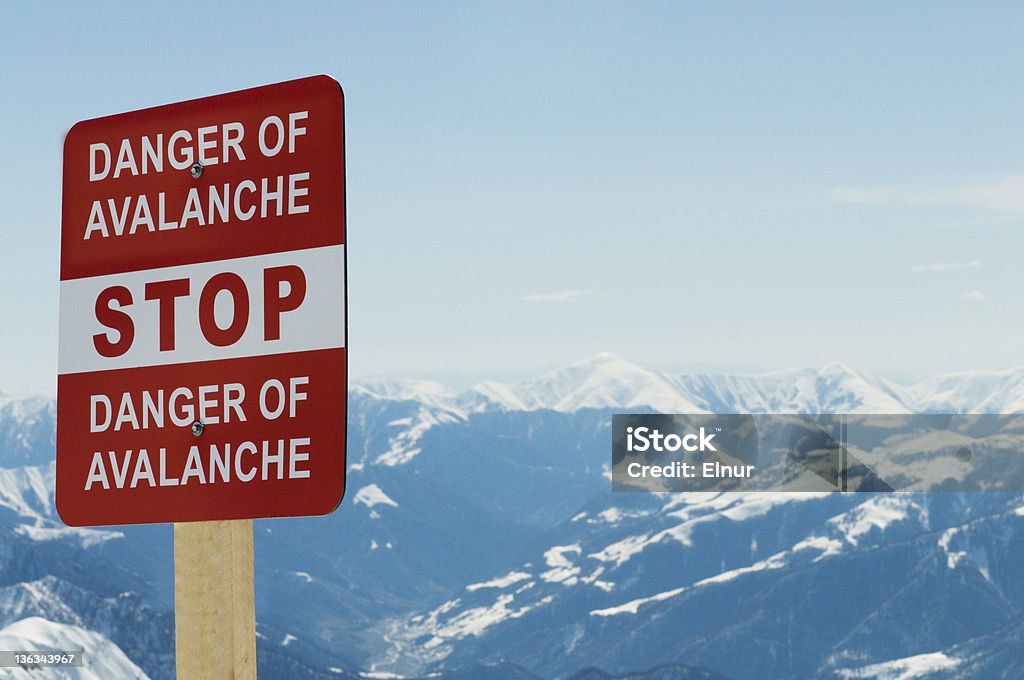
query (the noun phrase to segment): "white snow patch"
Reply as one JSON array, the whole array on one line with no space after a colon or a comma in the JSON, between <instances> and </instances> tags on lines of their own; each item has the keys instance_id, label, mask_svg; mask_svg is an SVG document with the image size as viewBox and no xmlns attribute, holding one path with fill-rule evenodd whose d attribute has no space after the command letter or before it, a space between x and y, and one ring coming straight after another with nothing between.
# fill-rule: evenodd
<instances>
[{"instance_id":1,"label":"white snow patch","mask_svg":"<svg viewBox=\"0 0 1024 680\"><path fill-rule=\"evenodd\" d=\"M965 551L955 551L950 549L950 542L959 531L959 527L953 527L944 531L937 544L944 552L947 558L947 568L951 570L956 568L959 562L969 554Z\"/></svg>"},{"instance_id":2,"label":"white snow patch","mask_svg":"<svg viewBox=\"0 0 1024 680\"><path fill-rule=\"evenodd\" d=\"M421 448L416 445L422 436L433 427L440 424L451 423L466 419L466 415L457 409L451 408L436 408L432 409L425 406L419 409L415 417L393 421L389 424L398 427L401 421L409 420L408 428L389 439L389 449L375 458L374 463L392 467L406 463L411 460L421 452Z\"/></svg>"},{"instance_id":3,"label":"white snow patch","mask_svg":"<svg viewBox=\"0 0 1024 680\"><path fill-rule=\"evenodd\" d=\"M894 494L873 498L844 513L829 520L844 536L849 544L856 546L861 538L873 530L878 529L882 531L894 523L907 520L909 508L921 509L907 496Z\"/></svg>"},{"instance_id":4,"label":"white snow patch","mask_svg":"<svg viewBox=\"0 0 1024 680\"><path fill-rule=\"evenodd\" d=\"M454 617L447 623L436 630L435 637L426 645L431 647L431 642L438 645L446 638L454 638L459 639L471 635L478 636L486 629L515 614L515 611L508 608L515 598L513 594L502 594L494 604L488 607L481 607L471 608Z\"/></svg>"},{"instance_id":5,"label":"white snow patch","mask_svg":"<svg viewBox=\"0 0 1024 680\"><path fill-rule=\"evenodd\" d=\"M651 535L648 534L629 536L621 540L607 546L601 550L587 556L605 562L612 562L617 567L629 560L632 556L642 551L650 541Z\"/></svg>"},{"instance_id":6,"label":"white snow patch","mask_svg":"<svg viewBox=\"0 0 1024 680\"><path fill-rule=\"evenodd\" d=\"M578 581L578 575L581 569L573 564L566 556L567 553L574 553L578 555L582 552L579 543L565 546L555 546L547 550L544 554L547 565L550 569L540 574L541 579L548 582L561 583L566 586L575 585Z\"/></svg>"},{"instance_id":7,"label":"white snow patch","mask_svg":"<svg viewBox=\"0 0 1024 680\"><path fill-rule=\"evenodd\" d=\"M564 556L567 553L581 554L581 548L579 544L572 544L563 546L554 546L545 552L544 556L547 566L554 568L559 567L572 567L572 562Z\"/></svg>"},{"instance_id":8,"label":"white snow patch","mask_svg":"<svg viewBox=\"0 0 1024 680\"><path fill-rule=\"evenodd\" d=\"M682 587L660 593L649 597L636 599L619 606L604 609L594 610L589 613L593 616L607 617L625 613L637 615L640 606L650 603L662 601L670 599L688 590L687 586Z\"/></svg>"},{"instance_id":9,"label":"white snow patch","mask_svg":"<svg viewBox=\"0 0 1024 680\"><path fill-rule=\"evenodd\" d=\"M844 546L843 542L836 539L825 537L816 536L810 537L800 542L793 547L793 552L805 549L813 549L818 550L822 553L812 561L817 562L823 559L841 554Z\"/></svg>"},{"instance_id":10,"label":"white snow patch","mask_svg":"<svg viewBox=\"0 0 1024 680\"><path fill-rule=\"evenodd\" d=\"M962 663L962 659L952 658L941 652L935 652L870 665L855 669L844 669L839 671L841 677L849 679L871 678L875 680L913 680L940 671L946 671L954 669Z\"/></svg>"},{"instance_id":11,"label":"white snow patch","mask_svg":"<svg viewBox=\"0 0 1024 680\"><path fill-rule=\"evenodd\" d=\"M759 561L749 566L736 569L724 572L709 578L703 579L695 583L693 587L698 587L711 584L722 583L734 580L739 577L747 574L761 571L779 569L787 565L787 550L776 554L764 560Z\"/></svg>"},{"instance_id":12,"label":"white snow patch","mask_svg":"<svg viewBox=\"0 0 1024 680\"><path fill-rule=\"evenodd\" d=\"M696 582L691 585L673 589L648 597L636 599L614 607L590 611L590 615L605 617L623 614L637 614L640 607L653 602L658 602L670 599L690 590L710 585L729 582L745 575L762 571L780 569L789 564L789 559L793 554L806 550L816 550L822 553L815 558L815 562L824 558L839 554L843 546L841 541L824 537L810 537L798 543L788 550L777 553L765 559L748 566L730 570Z\"/></svg>"},{"instance_id":13,"label":"white snow patch","mask_svg":"<svg viewBox=\"0 0 1024 680\"><path fill-rule=\"evenodd\" d=\"M83 548L89 548L112 540L125 538L122 531L93 529L74 527L45 527L25 525L17 525L13 531L34 541L41 542L64 539L76 539Z\"/></svg>"},{"instance_id":14,"label":"white snow patch","mask_svg":"<svg viewBox=\"0 0 1024 680\"><path fill-rule=\"evenodd\" d=\"M432 638L423 645L425 649L434 649L444 644L447 640L464 638L470 635L478 636L487 629L503 621L519 618L535 608L551 603L553 597L547 596L536 602L517 608L510 606L514 603L515 594L501 594L492 605L468 609L442 623L441 618L460 603L459 599L452 600L431 612L425 621L420 625L415 627L416 635L432 634Z\"/></svg>"},{"instance_id":15,"label":"white snow patch","mask_svg":"<svg viewBox=\"0 0 1024 680\"><path fill-rule=\"evenodd\" d=\"M725 509L721 514L728 519L739 522L766 515L775 507L789 504L794 499L788 494L772 493L764 494L747 494L745 498ZM824 497L828 493L817 493L815 494L800 494L804 496L810 496L819 498ZM800 500L810 500L804 498Z\"/></svg>"},{"instance_id":16,"label":"white snow patch","mask_svg":"<svg viewBox=\"0 0 1024 680\"><path fill-rule=\"evenodd\" d=\"M697 587L730 581L746 574L765 570L782 568L787 564L785 552L780 552L766 559L749 566L728 571L699 581L690 586L685 586L666 591L649 597L636 599L614 607L590 611L590 615L605 617L623 614L637 614L640 607L650 603L668 600Z\"/></svg>"},{"instance_id":17,"label":"white snow patch","mask_svg":"<svg viewBox=\"0 0 1024 680\"><path fill-rule=\"evenodd\" d=\"M625 510L613 507L604 510L598 513L596 517L587 520L587 524L598 524L605 523L615 525L625 519L634 519L647 517L651 514L649 511L639 510Z\"/></svg>"},{"instance_id":18,"label":"white snow patch","mask_svg":"<svg viewBox=\"0 0 1024 680\"><path fill-rule=\"evenodd\" d=\"M953 540L960 534L960 530L969 525L964 525L960 527L953 527L944 531L937 544L945 553L947 560L947 568L953 570L964 560L968 560L968 565L974 565L985 580L991 581L987 551L970 545L970 533L963 534L961 543L964 550L954 550L950 547Z\"/></svg>"},{"instance_id":19,"label":"white snow patch","mask_svg":"<svg viewBox=\"0 0 1024 680\"><path fill-rule=\"evenodd\" d=\"M777 506L798 502L817 500L829 496L828 492L816 493L713 493L674 494L662 510L663 514L683 521L658 533L628 536L588 556L604 562L612 562L617 568L647 547L665 540L673 540L688 548L693 546L692 533L697 526L704 523L719 521L723 518L739 522L763 516Z\"/></svg>"},{"instance_id":20,"label":"white snow patch","mask_svg":"<svg viewBox=\"0 0 1024 680\"><path fill-rule=\"evenodd\" d=\"M354 500L355 505L361 504L365 505L369 508L379 505L385 505L393 507L399 507L397 503L386 494L381 489L377 484L370 484L360 489L356 494Z\"/></svg>"},{"instance_id":21,"label":"white snow patch","mask_svg":"<svg viewBox=\"0 0 1024 680\"><path fill-rule=\"evenodd\" d=\"M527 572L512 571L505 575L486 582L471 584L465 587L467 591L474 591L487 588L495 588L502 589L531 577Z\"/></svg>"},{"instance_id":22,"label":"white snow patch","mask_svg":"<svg viewBox=\"0 0 1024 680\"><path fill-rule=\"evenodd\" d=\"M614 589L615 584L611 582L602 580L599 577L603 575L605 571L605 566L599 566L589 575L579 579L583 583L592 585L606 592L609 592Z\"/></svg>"}]
</instances>

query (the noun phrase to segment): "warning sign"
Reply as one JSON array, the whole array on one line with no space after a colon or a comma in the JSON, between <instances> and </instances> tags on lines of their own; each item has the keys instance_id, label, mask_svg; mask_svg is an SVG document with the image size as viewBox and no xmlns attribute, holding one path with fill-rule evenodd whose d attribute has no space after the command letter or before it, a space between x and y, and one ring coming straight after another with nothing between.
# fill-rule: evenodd
<instances>
[{"instance_id":1,"label":"warning sign","mask_svg":"<svg viewBox=\"0 0 1024 680\"><path fill-rule=\"evenodd\" d=\"M345 210L343 95L336 80L319 76L81 122L72 127L65 140L62 212L56 502L61 518L70 525L100 525L328 514L341 501L345 474L346 368Z\"/></svg>"}]
</instances>

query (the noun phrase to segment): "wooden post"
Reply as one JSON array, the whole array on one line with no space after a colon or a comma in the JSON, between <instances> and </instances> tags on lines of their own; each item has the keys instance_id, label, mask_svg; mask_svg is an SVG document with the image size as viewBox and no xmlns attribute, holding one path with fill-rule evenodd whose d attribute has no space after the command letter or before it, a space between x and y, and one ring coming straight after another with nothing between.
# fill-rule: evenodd
<instances>
[{"instance_id":1,"label":"wooden post","mask_svg":"<svg viewBox=\"0 0 1024 680\"><path fill-rule=\"evenodd\" d=\"M253 529L251 520L174 523L176 674L177 680L256 680Z\"/></svg>"}]
</instances>

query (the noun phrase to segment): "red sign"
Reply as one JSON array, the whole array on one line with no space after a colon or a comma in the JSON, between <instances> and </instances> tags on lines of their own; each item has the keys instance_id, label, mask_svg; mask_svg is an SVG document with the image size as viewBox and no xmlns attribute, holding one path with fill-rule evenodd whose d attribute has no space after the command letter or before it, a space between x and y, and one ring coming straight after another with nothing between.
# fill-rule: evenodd
<instances>
[{"instance_id":1,"label":"red sign","mask_svg":"<svg viewBox=\"0 0 1024 680\"><path fill-rule=\"evenodd\" d=\"M332 512L344 493L346 404L347 400L343 95L336 80L319 76L76 123L65 138L62 213L56 493L57 510L67 524L80 526L316 515Z\"/></svg>"}]
</instances>

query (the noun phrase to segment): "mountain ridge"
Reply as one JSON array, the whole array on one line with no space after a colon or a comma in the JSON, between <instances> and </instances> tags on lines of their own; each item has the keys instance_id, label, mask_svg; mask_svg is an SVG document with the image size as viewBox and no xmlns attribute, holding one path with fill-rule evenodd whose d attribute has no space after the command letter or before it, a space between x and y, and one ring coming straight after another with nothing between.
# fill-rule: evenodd
<instances>
[{"instance_id":1,"label":"mountain ridge","mask_svg":"<svg viewBox=\"0 0 1024 680\"><path fill-rule=\"evenodd\" d=\"M723 406L744 413L800 412L897 413L934 412L944 409L957 413L1024 411L1024 365L998 370L963 371L930 377L904 387L884 378L837 363L752 373L699 373L675 374L649 369L609 353L601 353L517 384L486 380L460 392L434 381L367 378L353 381L353 391L374 398L407 400L464 413L494 408L524 411L547 409L566 412L589 408L651 408L667 413L725 412Z\"/></svg>"},{"instance_id":2,"label":"mountain ridge","mask_svg":"<svg viewBox=\"0 0 1024 680\"><path fill-rule=\"evenodd\" d=\"M484 383L460 392L433 381L356 380L349 391L348 491L339 511L328 517L257 521L255 525L260 659L273 678L359 677L358 670L423 677L474 677L472 668L503 669L543 678L566 678L591 664L612 677L659 664L690 665L739 680L755 678L721 650L746 643L778 677L854 677L866 669L896 670L957 658L1022 637L1011 621L1024 597L1011 568L1020 552L1011 537L1024 518L1019 497L866 495L705 495L611 494L607 477L610 414L620 410L867 412L930 409L971 410L1017 404L1024 369L954 374L904 387L839 364L745 375L671 375L602 354L519 384ZM37 399L0 411L0 534L5 581L0 586L0 626L37 614L104 634L155 680L172 677L173 641L165 639L173 600L169 527L66 528L52 510L54 402ZM767 631L788 622L783 615L813 616L813 603L837 597L828 587L845 568L855 575L864 600L845 603L852 615L834 624L793 628L823 650L820 656L790 656ZM931 601L913 602L922 612L917 631L898 632L893 615L905 602L873 575L880 570L907 575L898 586L910 594L941 593ZM729 595L734 588L770 608L761 611ZM966 625L954 620L956 610L971 613Z\"/></svg>"}]
</instances>

